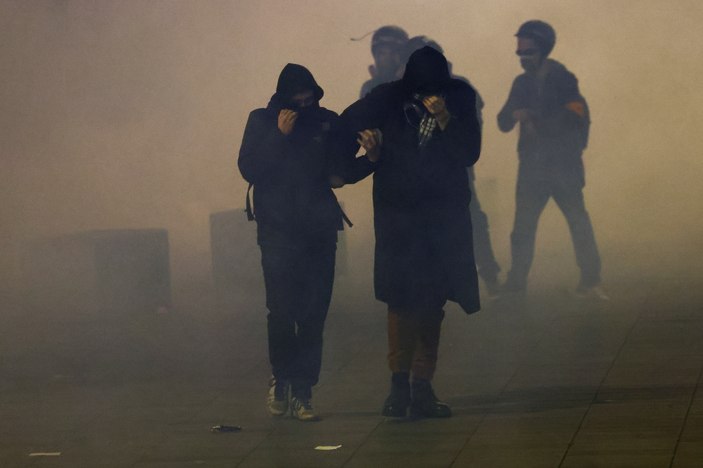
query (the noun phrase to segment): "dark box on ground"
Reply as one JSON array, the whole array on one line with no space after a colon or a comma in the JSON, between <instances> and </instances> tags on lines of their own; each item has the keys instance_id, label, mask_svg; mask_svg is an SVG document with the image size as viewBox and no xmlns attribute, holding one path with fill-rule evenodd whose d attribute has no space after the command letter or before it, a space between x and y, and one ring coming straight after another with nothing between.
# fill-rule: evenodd
<instances>
[{"instance_id":1,"label":"dark box on ground","mask_svg":"<svg viewBox=\"0 0 703 468\"><path fill-rule=\"evenodd\" d=\"M260 250L257 243L256 222L248 220L243 209L234 209L210 214L210 226L213 282L218 299L226 303L239 302L245 297L249 297L260 294L263 289L263 276Z\"/></svg>"},{"instance_id":2,"label":"dark box on ground","mask_svg":"<svg viewBox=\"0 0 703 468\"><path fill-rule=\"evenodd\" d=\"M97 312L156 312L171 305L171 291L168 234L164 229L94 230L33 241L25 245L23 256L23 274L28 301L32 305L62 313L93 314Z\"/></svg>"}]
</instances>

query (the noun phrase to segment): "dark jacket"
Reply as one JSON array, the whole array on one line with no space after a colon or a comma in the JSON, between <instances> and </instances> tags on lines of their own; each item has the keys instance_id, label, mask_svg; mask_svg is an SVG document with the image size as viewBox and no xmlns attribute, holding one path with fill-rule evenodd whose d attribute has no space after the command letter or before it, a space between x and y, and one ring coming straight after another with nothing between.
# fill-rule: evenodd
<instances>
[{"instance_id":1,"label":"dark jacket","mask_svg":"<svg viewBox=\"0 0 703 468\"><path fill-rule=\"evenodd\" d=\"M376 77L372 77L372 78L363 83L360 92L360 98L362 98L369 94L373 89L380 85L389 82Z\"/></svg>"},{"instance_id":2,"label":"dark jacket","mask_svg":"<svg viewBox=\"0 0 703 468\"><path fill-rule=\"evenodd\" d=\"M518 148L521 164L527 165L529 170L541 173L545 176L554 176L560 178L570 174L583 179L583 167L581 155L587 144L590 124L590 117L587 103L580 93L577 78L560 63L551 59L546 59L546 72L541 80L536 74L524 73L518 76L514 81L507 101L497 116L498 125L501 131L508 132L514 128L516 122L512 115L516 109L529 109L535 115L530 126L521 124Z\"/></svg>"},{"instance_id":3,"label":"dark jacket","mask_svg":"<svg viewBox=\"0 0 703 468\"><path fill-rule=\"evenodd\" d=\"M338 116L333 112L315 105L303 111L296 122L292 133L286 137L278 128L278 115L282 108L291 108L290 99L295 93L312 88L318 101L323 92L307 69L298 65L288 64L281 73L276 92L265 109L256 109L250 113L240 150L238 162L240 171L245 180L254 184L254 211L257 219L259 243L274 242L286 242L311 236L329 238L336 238L336 231L341 228L341 211L330 185L329 177L328 136Z\"/></svg>"},{"instance_id":4,"label":"dark jacket","mask_svg":"<svg viewBox=\"0 0 703 468\"><path fill-rule=\"evenodd\" d=\"M348 182L354 182L374 171L373 197L376 240L375 263L375 297L393 307L404 309L426 309L440 307L448 299L458 302L468 314L479 310L478 286L473 255L472 232L469 210L470 195L466 168L477 161L480 151L481 135L476 113L476 95L472 88L461 81L449 77L444 57L434 49L424 48L414 53L407 65L404 79L377 87L366 97L351 105L341 116L343 130L337 140L341 147L337 153L343 157L343 172ZM414 92L445 94L448 109L452 116L445 130L435 129L432 139L424 146L418 146L418 130L407 120L404 108ZM358 146L355 142L355 132L368 128L379 128L384 136L379 162L373 165L364 157L354 159Z\"/></svg>"}]
</instances>

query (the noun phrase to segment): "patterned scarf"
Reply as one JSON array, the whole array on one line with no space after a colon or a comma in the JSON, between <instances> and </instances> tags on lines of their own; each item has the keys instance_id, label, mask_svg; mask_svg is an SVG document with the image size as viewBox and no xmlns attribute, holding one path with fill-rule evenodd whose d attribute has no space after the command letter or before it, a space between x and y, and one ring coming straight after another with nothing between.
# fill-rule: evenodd
<instances>
[{"instance_id":1,"label":"patterned scarf","mask_svg":"<svg viewBox=\"0 0 703 468\"><path fill-rule=\"evenodd\" d=\"M427 144L431 138L434 131L437 125L437 120L430 113L426 113L423 117L420 123L418 131L419 142L419 146L421 147Z\"/></svg>"}]
</instances>

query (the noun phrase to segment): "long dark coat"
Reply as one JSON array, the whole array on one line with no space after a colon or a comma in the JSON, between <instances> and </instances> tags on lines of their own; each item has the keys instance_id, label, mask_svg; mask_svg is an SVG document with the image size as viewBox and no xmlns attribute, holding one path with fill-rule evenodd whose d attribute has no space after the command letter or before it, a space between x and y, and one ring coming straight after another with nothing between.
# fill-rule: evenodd
<instances>
[{"instance_id":1,"label":"long dark coat","mask_svg":"<svg viewBox=\"0 0 703 468\"><path fill-rule=\"evenodd\" d=\"M459 80L449 78L444 57L444 70L436 70L438 51L426 52L424 56L430 55L429 60L410 60L403 80L379 86L367 96L353 104L342 113L341 120L344 129L338 136L340 151L346 159L346 180L353 183L374 171L373 201L376 240L374 277L376 297L390 306L403 310L436 310L449 299L459 303L468 314L480 310L477 277L473 253L472 230L469 207L471 197L466 168L476 163L480 152L481 134L476 112L476 95L471 87ZM424 146L418 145L418 130L405 115L405 102L428 81L442 82L439 91L446 97L447 107L452 117L444 130L436 129L430 141ZM379 128L383 135L381 157L375 165L364 157L352 159L359 147L355 142L355 132L368 128Z\"/></svg>"}]
</instances>

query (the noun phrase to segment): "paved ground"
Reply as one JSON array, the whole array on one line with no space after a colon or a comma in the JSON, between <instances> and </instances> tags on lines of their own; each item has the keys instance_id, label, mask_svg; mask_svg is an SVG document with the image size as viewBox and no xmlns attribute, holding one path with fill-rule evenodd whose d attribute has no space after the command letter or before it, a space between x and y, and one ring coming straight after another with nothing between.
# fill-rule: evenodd
<instances>
[{"instance_id":1,"label":"paved ground","mask_svg":"<svg viewBox=\"0 0 703 468\"><path fill-rule=\"evenodd\" d=\"M7 300L0 326L0 466L130 467L257 466L314 467L432 466L523 467L703 466L703 283L682 271L678 273L623 274L609 281L609 303L583 302L555 286L536 285L524 302L501 301L488 304L481 313L467 317L454 306L448 306L435 389L453 408L455 416L447 420L397 421L384 419L378 412L387 391L389 375L385 367L384 307L368 298L367 284L346 286L341 277L327 326L323 373L313 401L324 419L314 424L268 417L264 406L268 373L262 304L258 299L219 309L206 297L163 315L111 317L69 318L54 311L27 311ZM215 424L240 425L242 432L215 434L208 429ZM319 445L342 446L332 451L314 450ZM33 456L29 454L60 452L59 456Z\"/></svg>"}]
</instances>

